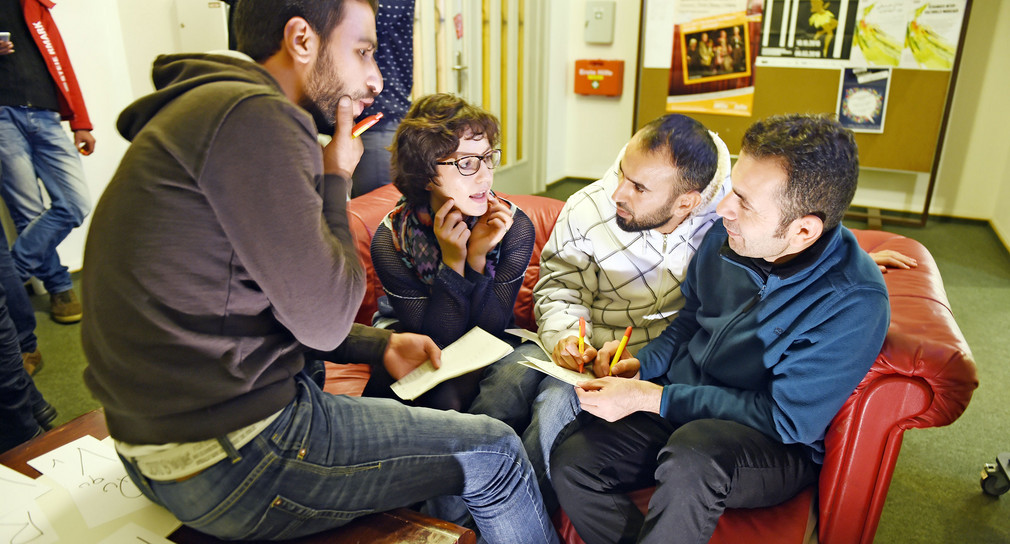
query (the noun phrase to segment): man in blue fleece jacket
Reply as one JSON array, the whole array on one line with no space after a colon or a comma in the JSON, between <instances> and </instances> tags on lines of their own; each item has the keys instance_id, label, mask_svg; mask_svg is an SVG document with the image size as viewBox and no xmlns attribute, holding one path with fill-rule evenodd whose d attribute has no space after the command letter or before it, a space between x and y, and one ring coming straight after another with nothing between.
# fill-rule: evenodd
<instances>
[{"instance_id":1,"label":"man in blue fleece jacket","mask_svg":"<svg viewBox=\"0 0 1010 544\"><path fill-rule=\"evenodd\" d=\"M722 219L706 235L681 287L686 304L670 327L636 354L624 353L608 376L580 384L577 391L583 410L591 415L578 430L558 444L551 461L554 484L562 506L585 542L708 542L724 509L777 505L817 481L824 453L823 439L832 418L868 370L883 343L889 321L888 295L879 269L840 222L854 194L858 175L857 149L851 133L826 116L796 115L772 117L755 123L746 131L740 156L732 172L733 191L716 208ZM655 485L656 489L644 516L626 495L627 491Z\"/></svg>"}]
</instances>

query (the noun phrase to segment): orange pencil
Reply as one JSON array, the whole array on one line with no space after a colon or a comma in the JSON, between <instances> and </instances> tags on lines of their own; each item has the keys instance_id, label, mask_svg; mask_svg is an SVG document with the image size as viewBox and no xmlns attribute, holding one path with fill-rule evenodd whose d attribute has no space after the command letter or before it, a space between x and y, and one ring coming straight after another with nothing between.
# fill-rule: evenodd
<instances>
[{"instance_id":1,"label":"orange pencil","mask_svg":"<svg viewBox=\"0 0 1010 544\"><path fill-rule=\"evenodd\" d=\"M367 117L355 125L352 129L352 138L356 138L359 136L369 128L378 122L383 117L383 113L381 112Z\"/></svg>"}]
</instances>

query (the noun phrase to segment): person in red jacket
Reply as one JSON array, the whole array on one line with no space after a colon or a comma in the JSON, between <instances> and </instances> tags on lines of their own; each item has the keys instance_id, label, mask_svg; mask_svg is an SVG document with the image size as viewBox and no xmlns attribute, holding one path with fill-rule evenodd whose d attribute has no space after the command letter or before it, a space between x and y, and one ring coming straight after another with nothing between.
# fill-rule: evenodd
<instances>
[{"instance_id":1,"label":"person in red jacket","mask_svg":"<svg viewBox=\"0 0 1010 544\"><path fill-rule=\"evenodd\" d=\"M91 203L79 154L89 155L94 150L95 140L91 133L92 127L79 86L61 37L49 11L54 5L50 0L0 0L0 32L10 33L8 39L0 42L0 190L19 235L10 249L21 281L37 277L50 294L52 319L61 323L80 322L82 312L68 270L60 261L56 248L74 228L79 226L90 211ZM42 181L50 200L48 209L44 203L37 181ZM72 143L60 123L68 120L74 137Z\"/></svg>"}]
</instances>

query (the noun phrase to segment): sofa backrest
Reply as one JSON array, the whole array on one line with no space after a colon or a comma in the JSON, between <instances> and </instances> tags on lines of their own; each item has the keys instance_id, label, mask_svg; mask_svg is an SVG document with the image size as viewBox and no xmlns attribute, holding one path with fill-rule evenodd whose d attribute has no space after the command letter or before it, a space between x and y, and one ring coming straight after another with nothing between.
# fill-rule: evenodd
<instances>
[{"instance_id":1,"label":"sofa backrest","mask_svg":"<svg viewBox=\"0 0 1010 544\"><path fill-rule=\"evenodd\" d=\"M390 184L348 201L348 212L351 232L354 236L359 257L366 271L366 291L355 321L369 326L376 310L378 298L384 294L381 284L371 263L370 244L376 229L401 196L400 192ZM536 238L531 260L515 304L516 326L536 331L536 324L533 315L532 290L539 276L540 254L549 237L564 202L551 198L533 195L512 195L497 193L502 197L514 203L529 216L536 230Z\"/></svg>"}]
</instances>

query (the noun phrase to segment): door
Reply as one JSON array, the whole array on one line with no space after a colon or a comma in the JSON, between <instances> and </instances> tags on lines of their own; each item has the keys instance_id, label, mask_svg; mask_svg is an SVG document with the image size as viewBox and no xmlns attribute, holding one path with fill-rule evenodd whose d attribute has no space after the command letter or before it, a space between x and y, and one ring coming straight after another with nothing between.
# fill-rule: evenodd
<instances>
[{"instance_id":1,"label":"door","mask_svg":"<svg viewBox=\"0 0 1010 544\"><path fill-rule=\"evenodd\" d=\"M536 51L543 51L546 43L547 5L544 0L417 0L415 6L415 71L413 95L418 96L435 92L451 92L495 114L501 124L502 163L495 172L495 189L504 193L527 194L545 189L543 146L546 95L543 73L546 62Z\"/></svg>"}]
</instances>

